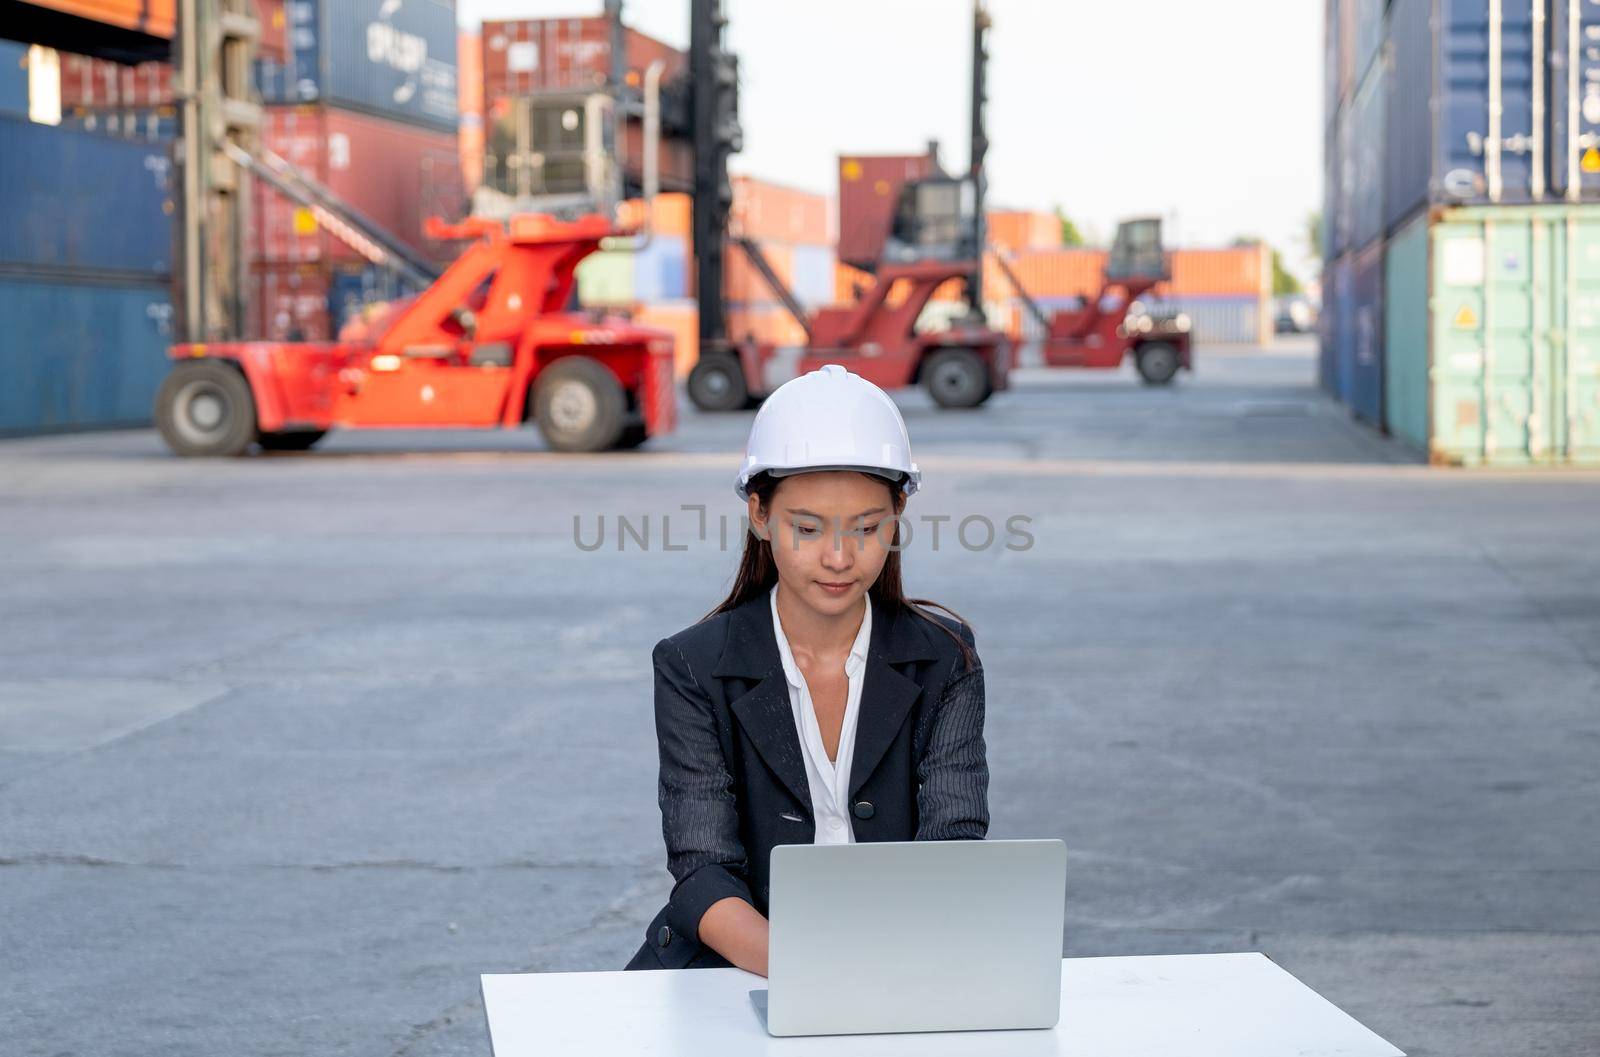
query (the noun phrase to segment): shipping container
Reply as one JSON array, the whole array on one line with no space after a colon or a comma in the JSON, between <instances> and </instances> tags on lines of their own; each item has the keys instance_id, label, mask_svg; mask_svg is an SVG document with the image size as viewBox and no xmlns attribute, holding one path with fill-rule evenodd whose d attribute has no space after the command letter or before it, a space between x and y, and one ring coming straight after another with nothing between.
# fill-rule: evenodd
<instances>
[{"instance_id":1,"label":"shipping container","mask_svg":"<svg viewBox=\"0 0 1600 1057\"><path fill-rule=\"evenodd\" d=\"M633 252L628 250L610 250L593 253L580 262L575 272L580 302L587 307L630 306L639 300L635 295L635 265Z\"/></svg>"},{"instance_id":2,"label":"shipping container","mask_svg":"<svg viewBox=\"0 0 1600 1057\"><path fill-rule=\"evenodd\" d=\"M1428 218L1424 214L1391 236L1384 254L1384 383L1383 387L1384 423L1389 432L1419 450L1427 450L1428 424L1427 405L1428 397Z\"/></svg>"},{"instance_id":3,"label":"shipping container","mask_svg":"<svg viewBox=\"0 0 1600 1057\"><path fill-rule=\"evenodd\" d=\"M1339 349L1341 375L1345 380L1345 403L1355 415L1376 426L1383 426L1383 257L1384 245L1381 239L1352 255L1349 273L1349 294L1344 303L1349 314L1342 328L1343 342Z\"/></svg>"},{"instance_id":4,"label":"shipping container","mask_svg":"<svg viewBox=\"0 0 1600 1057\"><path fill-rule=\"evenodd\" d=\"M1342 78L1343 64L1344 38L1341 32L1341 16L1342 6L1340 0L1324 0L1324 115L1325 139L1331 137L1338 111L1341 105L1344 89Z\"/></svg>"},{"instance_id":5,"label":"shipping container","mask_svg":"<svg viewBox=\"0 0 1600 1057\"><path fill-rule=\"evenodd\" d=\"M459 120L458 137L464 186L470 195L481 183L486 137L483 115L484 100L482 66L482 43L479 34L462 32L457 38L457 57L458 69L457 96Z\"/></svg>"},{"instance_id":6,"label":"shipping container","mask_svg":"<svg viewBox=\"0 0 1600 1057\"><path fill-rule=\"evenodd\" d=\"M60 99L63 110L74 107L93 108L148 108L171 105L175 102L173 65L163 61L149 61L134 66L67 52L59 52Z\"/></svg>"},{"instance_id":7,"label":"shipping container","mask_svg":"<svg viewBox=\"0 0 1600 1057\"><path fill-rule=\"evenodd\" d=\"M482 23L482 79L485 99L555 91L585 91L605 87L611 68L611 41L609 20L600 16L491 21ZM624 29L627 82L638 87L649 65L658 59L665 64L663 82L688 70L687 53L629 27Z\"/></svg>"},{"instance_id":8,"label":"shipping container","mask_svg":"<svg viewBox=\"0 0 1600 1057\"><path fill-rule=\"evenodd\" d=\"M635 300L650 302L682 299L688 296L689 253L686 241L682 238L666 235L655 235L642 248L633 252Z\"/></svg>"},{"instance_id":9,"label":"shipping container","mask_svg":"<svg viewBox=\"0 0 1600 1057\"><path fill-rule=\"evenodd\" d=\"M734 193L730 229L733 234L754 239L761 243L776 242L792 244L827 245L833 241L829 223L830 203L826 196L788 187L747 176L734 176L731 181Z\"/></svg>"},{"instance_id":10,"label":"shipping container","mask_svg":"<svg viewBox=\"0 0 1600 1057\"><path fill-rule=\"evenodd\" d=\"M1062 248L1018 254L1008 260L1011 271L1029 296L1037 299L1094 295L1099 292L1104 282L1107 254L1104 250L1081 248ZM986 279L998 284L1004 296L1015 296L999 267L986 268Z\"/></svg>"},{"instance_id":11,"label":"shipping container","mask_svg":"<svg viewBox=\"0 0 1600 1057\"><path fill-rule=\"evenodd\" d=\"M1354 314L1351 298L1351 258L1345 254L1331 262L1325 270L1324 316L1328 321L1326 335L1328 364L1325 387L1330 394L1343 403L1347 403L1351 385L1348 368L1354 360L1340 354L1347 346L1347 336Z\"/></svg>"},{"instance_id":12,"label":"shipping container","mask_svg":"<svg viewBox=\"0 0 1600 1057\"><path fill-rule=\"evenodd\" d=\"M155 394L169 367L165 349L173 339L169 291L165 282L109 284L0 276L0 318L5 322L6 340L0 343L0 433L23 433L41 430L142 425L150 421Z\"/></svg>"},{"instance_id":13,"label":"shipping container","mask_svg":"<svg viewBox=\"0 0 1600 1057\"><path fill-rule=\"evenodd\" d=\"M381 307L395 300L414 296L419 292L418 288L390 270L373 265L345 265L334 267L329 276L328 316L330 330L336 338L343 328L360 318L370 310Z\"/></svg>"},{"instance_id":14,"label":"shipping container","mask_svg":"<svg viewBox=\"0 0 1600 1057\"><path fill-rule=\"evenodd\" d=\"M1019 251L1056 248L1062 244L1060 219L1053 213L1030 211L988 211L986 215L987 235L986 240L988 245L1004 251Z\"/></svg>"},{"instance_id":15,"label":"shipping container","mask_svg":"<svg viewBox=\"0 0 1600 1057\"><path fill-rule=\"evenodd\" d=\"M730 243L725 256L724 290L727 301L737 303L778 303L778 295L752 263L742 248ZM793 247L783 243L768 243L759 245L767 262L782 282L792 288L794 273Z\"/></svg>"},{"instance_id":16,"label":"shipping container","mask_svg":"<svg viewBox=\"0 0 1600 1057\"><path fill-rule=\"evenodd\" d=\"M698 360L698 305L694 300L638 305L632 314L633 320L641 325L666 330L673 335L676 373L680 379L687 377Z\"/></svg>"},{"instance_id":17,"label":"shipping container","mask_svg":"<svg viewBox=\"0 0 1600 1057\"><path fill-rule=\"evenodd\" d=\"M1349 246L1363 247L1384 233L1385 225L1384 194L1385 187L1384 135L1387 70L1382 63L1373 66L1349 105L1348 120L1350 139L1344 159L1346 163L1341 178L1343 191L1348 197ZM1409 145L1403 149L1416 149Z\"/></svg>"},{"instance_id":18,"label":"shipping container","mask_svg":"<svg viewBox=\"0 0 1600 1057\"><path fill-rule=\"evenodd\" d=\"M618 212L618 223L625 227L635 229L641 228L648 222L652 230L658 234L675 236L688 240L692 234L692 201L689 195L677 193L666 193L657 195L646 217L646 203L640 199L629 199L620 204Z\"/></svg>"},{"instance_id":19,"label":"shipping container","mask_svg":"<svg viewBox=\"0 0 1600 1057\"><path fill-rule=\"evenodd\" d=\"M272 341L328 341L336 337L329 302L333 288L331 267L324 262L304 263L258 263L251 266L248 327L252 337Z\"/></svg>"},{"instance_id":20,"label":"shipping container","mask_svg":"<svg viewBox=\"0 0 1600 1057\"><path fill-rule=\"evenodd\" d=\"M1223 344L1262 344L1271 339L1270 301L1251 295L1190 296L1170 295L1145 299L1147 306L1165 313L1181 313L1189 318L1192 336L1197 344L1206 345Z\"/></svg>"},{"instance_id":21,"label":"shipping container","mask_svg":"<svg viewBox=\"0 0 1600 1057\"><path fill-rule=\"evenodd\" d=\"M262 58L257 64L257 83L265 102L276 104L327 103L397 121L453 131L457 128L457 31L453 4L439 0L294 0L286 5L291 53L284 63Z\"/></svg>"},{"instance_id":22,"label":"shipping container","mask_svg":"<svg viewBox=\"0 0 1600 1057\"><path fill-rule=\"evenodd\" d=\"M100 135L160 145L158 149L165 151L178 134L179 116L172 106L140 110L90 110L76 109L62 114L59 127Z\"/></svg>"},{"instance_id":23,"label":"shipping container","mask_svg":"<svg viewBox=\"0 0 1600 1057\"><path fill-rule=\"evenodd\" d=\"M937 169L937 161L931 153L916 155L872 156L842 156L839 161L837 250L840 261L855 267L869 267L877 262L891 229L893 214L901 186L908 181L926 177Z\"/></svg>"},{"instance_id":24,"label":"shipping container","mask_svg":"<svg viewBox=\"0 0 1600 1057\"><path fill-rule=\"evenodd\" d=\"M733 340L752 340L756 342L784 347L803 346L806 341L805 329L782 305L769 302L744 304L729 303L727 313L727 332Z\"/></svg>"},{"instance_id":25,"label":"shipping container","mask_svg":"<svg viewBox=\"0 0 1600 1057\"><path fill-rule=\"evenodd\" d=\"M1352 85L1360 85L1369 73L1379 56L1385 36L1385 15L1387 0L1343 0L1351 9L1350 21L1353 31L1353 49L1351 57Z\"/></svg>"},{"instance_id":26,"label":"shipping container","mask_svg":"<svg viewBox=\"0 0 1600 1057\"><path fill-rule=\"evenodd\" d=\"M429 216L457 217L464 211L465 195L455 137L449 133L331 107L268 107L262 144L322 184L362 214L419 251L443 262L454 258L460 247L434 243L426 239L422 227ZM353 261L357 253L321 229L310 211L258 181L252 213L254 257L265 262Z\"/></svg>"},{"instance_id":27,"label":"shipping container","mask_svg":"<svg viewBox=\"0 0 1600 1057\"><path fill-rule=\"evenodd\" d=\"M0 266L47 270L120 272L154 275L170 273L172 236L171 165L165 146L108 138L79 131L36 124L13 116L0 116Z\"/></svg>"},{"instance_id":28,"label":"shipping container","mask_svg":"<svg viewBox=\"0 0 1600 1057\"><path fill-rule=\"evenodd\" d=\"M1171 279L1160 286L1160 292L1178 296L1248 295L1262 299L1270 297L1272 280L1271 251L1265 243L1251 243L1241 246L1213 249L1174 249L1167 253Z\"/></svg>"},{"instance_id":29,"label":"shipping container","mask_svg":"<svg viewBox=\"0 0 1600 1057\"><path fill-rule=\"evenodd\" d=\"M1384 183L1389 202L1385 212L1387 227L1398 226L1419 204L1526 203L1547 198L1548 54L1543 42L1551 0L1522 4L1493 4L1478 0L1395 0L1388 16L1389 61L1395 80L1386 109L1389 148Z\"/></svg>"},{"instance_id":30,"label":"shipping container","mask_svg":"<svg viewBox=\"0 0 1600 1057\"><path fill-rule=\"evenodd\" d=\"M1429 231L1431 318L1429 455L1433 461L1475 465L1600 464L1600 206L1584 205L1509 209L1466 209L1450 211Z\"/></svg>"},{"instance_id":31,"label":"shipping container","mask_svg":"<svg viewBox=\"0 0 1600 1057\"><path fill-rule=\"evenodd\" d=\"M799 302L809 309L833 303L834 287L836 263L835 251L829 246L798 245L792 249L792 289Z\"/></svg>"},{"instance_id":32,"label":"shipping container","mask_svg":"<svg viewBox=\"0 0 1600 1057\"><path fill-rule=\"evenodd\" d=\"M0 39L0 115L8 115L26 117L29 111L28 45Z\"/></svg>"},{"instance_id":33,"label":"shipping container","mask_svg":"<svg viewBox=\"0 0 1600 1057\"><path fill-rule=\"evenodd\" d=\"M29 0L34 6L45 7L62 13L161 38L171 38L175 30L177 15L177 0Z\"/></svg>"},{"instance_id":34,"label":"shipping container","mask_svg":"<svg viewBox=\"0 0 1600 1057\"><path fill-rule=\"evenodd\" d=\"M1547 97L1551 118L1550 156L1552 197L1574 202L1600 199L1600 45L1600 5L1574 0L1551 0L1550 21L1552 44L1549 66L1551 87Z\"/></svg>"}]
</instances>

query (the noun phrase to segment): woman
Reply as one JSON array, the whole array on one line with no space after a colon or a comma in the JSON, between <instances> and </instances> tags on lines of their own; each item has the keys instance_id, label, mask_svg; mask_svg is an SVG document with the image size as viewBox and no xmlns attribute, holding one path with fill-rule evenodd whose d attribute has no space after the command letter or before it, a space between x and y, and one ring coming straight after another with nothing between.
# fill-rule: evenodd
<instances>
[{"instance_id":1,"label":"woman","mask_svg":"<svg viewBox=\"0 0 1600 1057\"><path fill-rule=\"evenodd\" d=\"M730 596L701 621L656 644L653 654L663 833L675 886L627 969L736 966L766 976L770 851L777 844L985 838L988 825L983 672L970 627L958 617L931 613L902 593L898 517L921 481L901 414L882 389L832 363L783 385L764 402L753 423L735 491L748 505L750 529Z\"/></svg>"}]
</instances>

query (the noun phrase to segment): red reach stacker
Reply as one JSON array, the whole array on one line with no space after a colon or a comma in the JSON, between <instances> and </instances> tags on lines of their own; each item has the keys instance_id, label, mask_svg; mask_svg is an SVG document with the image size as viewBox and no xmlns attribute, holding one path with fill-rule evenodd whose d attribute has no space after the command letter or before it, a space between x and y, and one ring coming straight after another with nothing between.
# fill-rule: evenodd
<instances>
[{"instance_id":1,"label":"red reach stacker","mask_svg":"<svg viewBox=\"0 0 1600 1057\"><path fill-rule=\"evenodd\" d=\"M599 215L565 222L541 215L523 215L506 222L430 223L431 238L471 240L466 251L418 296L393 303L372 319L355 321L333 342L254 341L176 345L169 353L177 363L158 394L155 416L163 438L181 455L239 455L255 442L268 451L307 450L333 427L518 427L533 421L554 450L583 452L632 447L675 428L673 343L670 334L594 313L569 311L578 262L601 247L602 240L627 234Z\"/></svg>"}]
</instances>

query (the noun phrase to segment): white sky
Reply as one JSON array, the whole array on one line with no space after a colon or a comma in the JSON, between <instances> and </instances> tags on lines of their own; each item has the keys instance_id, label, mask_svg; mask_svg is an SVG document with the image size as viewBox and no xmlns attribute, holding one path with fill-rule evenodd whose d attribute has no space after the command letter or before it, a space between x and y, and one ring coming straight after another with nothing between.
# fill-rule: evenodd
<instances>
[{"instance_id":1,"label":"white sky","mask_svg":"<svg viewBox=\"0 0 1600 1057\"><path fill-rule=\"evenodd\" d=\"M1322 174L1322 4L1316 0L991 0L989 163L992 207L1048 209L1057 204L1094 234L1105 235L1121 216L1165 214L1168 245L1213 245L1245 233L1263 236L1282 249L1292 269L1303 272L1305 216L1320 206ZM966 166L971 0L729 0L729 40L742 63L741 112L746 144L733 169L820 192L835 191L837 154L915 152L937 137L947 169ZM470 28L485 19L598 14L601 0L456 0L461 23ZM687 45L689 0L627 0L623 14L628 24L676 45Z\"/></svg>"}]
</instances>

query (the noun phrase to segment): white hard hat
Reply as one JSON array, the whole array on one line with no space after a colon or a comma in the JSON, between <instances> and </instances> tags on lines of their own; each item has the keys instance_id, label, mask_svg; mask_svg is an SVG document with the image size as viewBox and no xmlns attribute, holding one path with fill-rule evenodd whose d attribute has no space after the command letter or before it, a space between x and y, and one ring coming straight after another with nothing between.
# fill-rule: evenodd
<instances>
[{"instance_id":1,"label":"white hard hat","mask_svg":"<svg viewBox=\"0 0 1600 1057\"><path fill-rule=\"evenodd\" d=\"M908 496L918 491L921 470L911 461L909 436L903 419L893 400L879 387L838 364L829 364L788 381L766 398L752 423L745 456L736 481L736 495L747 500L749 480L765 470L776 476L826 469L860 470L888 478Z\"/></svg>"}]
</instances>

